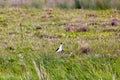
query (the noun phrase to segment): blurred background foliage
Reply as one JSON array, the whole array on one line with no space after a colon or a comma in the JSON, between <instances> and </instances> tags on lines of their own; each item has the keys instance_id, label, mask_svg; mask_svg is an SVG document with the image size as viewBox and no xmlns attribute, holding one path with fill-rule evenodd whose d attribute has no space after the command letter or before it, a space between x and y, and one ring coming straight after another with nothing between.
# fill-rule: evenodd
<instances>
[{"instance_id":1,"label":"blurred background foliage","mask_svg":"<svg viewBox=\"0 0 120 80\"><path fill-rule=\"evenodd\" d=\"M38 8L47 7L56 7L63 8L72 9L70 8L74 9L72 8L83 9L120 9L120 0L0 0L0 6L3 7L18 6L27 8L30 7Z\"/></svg>"}]
</instances>

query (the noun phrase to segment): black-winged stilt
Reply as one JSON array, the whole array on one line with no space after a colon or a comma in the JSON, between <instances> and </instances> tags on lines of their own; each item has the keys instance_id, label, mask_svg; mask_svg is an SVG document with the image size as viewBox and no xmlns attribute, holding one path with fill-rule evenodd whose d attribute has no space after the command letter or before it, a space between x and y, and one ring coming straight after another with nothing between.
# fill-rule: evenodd
<instances>
[{"instance_id":1,"label":"black-winged stilt","mask_svg":"<svg viewBox=\"0 0 120 80\"><path fill-rule=\"evenodd\" d=\"M58 53L62 52L62 48L63 44L61 42L59 48L56 49L57 54Z\"/></svg>"}]
</instances>

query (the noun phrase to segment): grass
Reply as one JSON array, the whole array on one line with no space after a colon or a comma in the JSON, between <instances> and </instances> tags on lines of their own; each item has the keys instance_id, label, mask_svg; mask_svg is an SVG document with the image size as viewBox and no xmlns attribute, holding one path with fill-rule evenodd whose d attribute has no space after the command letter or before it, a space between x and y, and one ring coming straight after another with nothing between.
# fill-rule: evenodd
<instances>
[{"instance_id":1,"label":"grass","mask_svg":"<svg viewBox=\"0 0 120 80\"><path fill-rule=\"evenodd\" d=\"M37 80L38 78L38 73L40 72L42 80L119 80L120 78L120 72L119 68L120 56L115 54L120 54L120 48L119 29L120 23L119 16L120 18L119 11L120 10L97 10L99 11L92 10L72 9L74 10L68 9L70 10L62 9L40 9L30 8L26 9L22 8L17 8L11 7L13 8L6 8L0 9L0 14L1 12L0 19L0 52L0 79L3 80L8 80L6 79L15 80ZM65 43L64 44L63 49L64 49L64 53L70 53L68 54L56 54L55 51L61 42ZM84 46L83 42L89 45L90 50L85 55L81 50L81 46ZM39 70L38 72L36 72L36 68L32 62L32 60L34 60ZM66 26L70 28L74 27L72 31L66 31ZM79 29L83 29L80 27L86 27L88 31L81 30ZM111 21L115 20L115 25L111 25ZM79 28L78 32L76 29L78 29Z\"/></svg>"}]
</instances>

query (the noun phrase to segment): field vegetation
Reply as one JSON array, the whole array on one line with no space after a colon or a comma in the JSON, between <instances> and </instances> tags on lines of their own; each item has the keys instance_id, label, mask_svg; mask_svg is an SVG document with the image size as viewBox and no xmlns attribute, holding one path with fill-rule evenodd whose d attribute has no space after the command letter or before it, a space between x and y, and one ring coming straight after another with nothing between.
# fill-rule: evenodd
<instances>
[{"instance_id":1,"label":"field vegetation","mask_svg":"<svg viewBox=\"0 0 120 80\"><path fill-rule=\"evenodd\" d=\"M52 7L53 8L43 7L39 8L33 7L24 7L20 5L14 6L1 6L0 11L0 80L120 80L120 43L120 11L116 9L110 9L106 8L106 10L102 10L82 9L63 9ZM61 54L57 54L55 51L59 46L62 41L63 45L63 50ZM87 5L88 1L85 0ZM102 9L104 8L99 8Z\"/></svg>"}]
</instances>

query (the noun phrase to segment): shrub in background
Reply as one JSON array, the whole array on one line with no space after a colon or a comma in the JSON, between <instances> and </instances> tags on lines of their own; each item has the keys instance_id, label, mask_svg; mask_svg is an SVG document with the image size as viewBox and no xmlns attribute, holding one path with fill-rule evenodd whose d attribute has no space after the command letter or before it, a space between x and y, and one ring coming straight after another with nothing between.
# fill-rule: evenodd
<instances>
[{"instance_id":1,"label":"shrub in background","mask_svg":"<svg viewBox=\"0 0 120 80\"><path fill-rule=\"evenodd\" d=\"M41 8L42 7L42 3L39 1L32 1L30 6L36 8Z\"/></svg>"},{"instance_id":2,"label":"shrub in background","mask_svg":"<svg viewBox=\"0 0 120 80\"><path fill-rule=\"evenodd\" d=\"M0 0L0 6L3 7L8 6L9 5L7 1L5 0Z\"/></svg>"},{"instance_id":3,"label":"shrub in background","mask_svg":"<svg viewBox=\"0 0 120 80\"><path fill-rule=\"evenodd\" d=\"M112 8L116 9L120 9L120 0L111 0L111 2L110 3Z\"/></svg>"},{"instance_id":4,"label":"shrub in background","mask_svg":"<svg viewBox=\"0 0 120 80\"><path fill-rule=\"evenodd\" d=\"M56 1L56 6L60 8L74 8L74 0L69 0L69 3L68 0L63 0L59 1L60 0Z\"/></svg>"},{"instance_id":5,"label":"shrub in background","mask_svg":"<svg viewBox=\"0 0 120 80\"><path fill-rule=\"evenodd\" d=\"M81 4L79 0L74 0L74 2L75 8L81 9L79 8L81 8Z\"/></svg>"},{"instance_id":6,"label":"shrub in background","mask_svg":"<svg viewBox=\"0 0 120 80\"><path fill-rule=\"evenodd\" d=\"M43 4L46 8L46 6L51 7L67 8L71 8L82 9L80 8L85 9L112 9L110 8L115 9L120 9L120 0L68 0L70 1L66 0L0 0L0 6L4 7L9 6L13 6L28 7L28 8L31 7L39 8L43 7Z\"/></svg>"},{"instance_id":7,"label":"shrub in background","mask_svg":"<svg viewBox=\"0 0 120 80\"><path fill-rule=\"evenodd\" d=\"M111 4L109 3L112 1L108 0L94 0L94 2L96 5L96 9L107 9L111 8Z\"/></svg>"}]
</instances>

